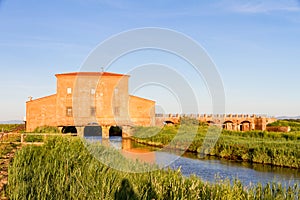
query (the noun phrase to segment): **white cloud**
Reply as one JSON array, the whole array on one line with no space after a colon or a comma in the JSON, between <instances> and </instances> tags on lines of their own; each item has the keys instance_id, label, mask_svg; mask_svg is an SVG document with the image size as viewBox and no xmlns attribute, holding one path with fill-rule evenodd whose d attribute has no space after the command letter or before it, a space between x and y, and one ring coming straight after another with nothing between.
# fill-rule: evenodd
<instances>
[{"instance_id":1,"label":"white cloud","mask_svg":"<svg viewBox=\"0 0 300 200\"><path fill-rule=\"evenodd\" d=\"M218 6L222 6L227 10L239 13L250 13L248 14L255 13L263 13L280 12L278 11L285 12L300 12L300 5L298 1L292 0L278 1L270 0L260 1L262 0L253 1L255 0L249 1L230 1L226 0L221 2Z\"/></svg>"}]
</instances>

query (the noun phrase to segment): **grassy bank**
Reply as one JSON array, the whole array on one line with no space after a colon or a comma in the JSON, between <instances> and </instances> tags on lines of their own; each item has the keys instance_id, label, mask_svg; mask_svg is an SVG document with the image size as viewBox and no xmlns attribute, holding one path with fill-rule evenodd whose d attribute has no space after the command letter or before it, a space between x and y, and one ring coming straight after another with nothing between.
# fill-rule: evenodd
<instances>
[{"instance_id":1,"label":"grassy bank","mask_svg":"<svg viewBox=\"0 0 300 200\"><path fill-rule=\"evenodd\" d=\"M1 199L6 197L4 190L5 187L7 182L7 176L8 172L7 171L10 160L13 156L14 153L20 145L12 143L14 142L18 142L20 138L18 135L14 134L7 134L9 135L5 135L0 141L0 197Z\"/></svg>"},{"instance_id":2,"label":"grassy bank","mask_svg":"<svg viewBox=\"0 0 300 200\"><path fill-rule=\"evenodd\" d=\"M296 131L300 131L300 120L294 120L290 119L292 120L279 120L269 124L266 126L288 126L290 127L292 132Z\"/></svg>"},{"instance_id":3,"label":"grassy bank","mask_svg":"<svg viewBox=\"0 0 300 200\"><path fill-rule=\"evenodd\" d=\"M1 158L8 153L13 149L17 147L19 145L12 143L15 142L20 142L20 136L18 135L6 135L8 136L4 136L0 141L0 158Z\"/></svg>"},{"instance_id":4,"label":"grassy bank","mask_svg":"<svg viewBox=\"0 0 300 200\"><path fill-rule=\"evenodd\" d=\"M35 128L33 132L36 133L60 133L59 129L57 127L53 126L42 126Z\"/></svg>"},{"instance_id":5,"label":"grassy bank","mask_svg":"<svg viewBox=\"0 0 300 200\"><path fill-rule=\"evenodd\" d=\"M53 126L42 126L34 129L33 133L27 134L25 138L25 142L44 142L45 138L46 138L45 135L50 134L59 134L60 132L58 128ZM47 137L53 137L49 135L48 135Z\"/></svg>"},{"instance_id":6,"label":"grassy bank","mask_svg":"<svg viewBox=\"0 0 300 200\"><path fill-rule=\"evenodd\" d=\"M142 173L133 173L121 172L108 167L100 162L89 154L79 138L68 138L56 137L58 138L48 140L46 144L42 146L26 146L17 152L12 163L9 168L9 184L7 190L10 199L276 199L292 199L299 198L299 188L296 184L292 187L286 188L276 183L271 183L265 186L259 185L249 187L245 187L238 181L231 185L229 181L225 181L214 184L206 183L194 176L189 178L183 177L179 171L163 170L157 170L152 172ZM97 145L97 151L105 158L112 157L122 164L124 168L133 170L142 167L155 167L127 160L116 151Z\"/></svg>"},{"instance_id":7,"label":"grassy bank","mask_svg":"<svg viewBox=\"0 0 300 200\"><path fill-rule=\"evenodd\" d=\"M25 128L25 125L23 124L0 124L0 132L23 132Z\"/></svg>"},{"instance_id":8,"label":"grassy bank","mask_svg":"<svg viewBox=\"0 0 300 200\"><path fill-rule=\"evenodd\" d=\"M223 130L219 138L214 147L207 149L202 149L202 145L208 129L208 126L203 125L198 128L196 136L191 140L186 138L193 137L189 131L190 127L186 127L181 130L176 126L167 126L161 129L157 127L136 127L134 130L135 140L141 143L159 147L162 147L167 145L171 148L184 149L184 146L188 146L187 142L192 141L187 150L191 152L205 153L205 154L233 160L237 160L249 162L296 168L300 168L300 132L295 131L288 133L280 133L259 131L241 132L228 131Z\"/></svg>"}]
</instances>

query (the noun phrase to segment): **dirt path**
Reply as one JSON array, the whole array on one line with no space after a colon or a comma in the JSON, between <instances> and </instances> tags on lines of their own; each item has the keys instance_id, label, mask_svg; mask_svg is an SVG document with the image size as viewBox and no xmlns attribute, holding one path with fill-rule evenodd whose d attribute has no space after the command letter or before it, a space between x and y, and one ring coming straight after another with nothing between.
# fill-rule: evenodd
<instances>
[{"instance_id":1,"label":"dirt path","mask_svg":"<svg viewBox=\"0 0 300 200\"><path fill-rule=\"evenodd\" d=\"M7 184L8 180L8 168L9 164L13 157L16 151L21 148L21 146L17 146L13 148L10 151L4 155L0 157L0 199L8 199L5 195L5 188Z\"/></svg>"},{"instance_id":2,"label":"dirt path","mask_svg":"<svg viewBox=\"0 0 300 200\"><path fill-rule=\"evenodd\" d=\"M2 133L1 131L0 136L0 141L4 140L6 136L7 138L8 134L9 133Z\"/></svg>"}]
</instances>

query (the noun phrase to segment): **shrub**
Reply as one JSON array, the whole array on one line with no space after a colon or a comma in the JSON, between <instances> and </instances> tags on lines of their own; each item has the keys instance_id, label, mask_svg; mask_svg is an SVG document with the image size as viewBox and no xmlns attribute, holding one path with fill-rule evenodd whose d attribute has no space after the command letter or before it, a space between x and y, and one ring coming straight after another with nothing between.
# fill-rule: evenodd
<instances>
[{"instance_id":1,"label":"shrub","mask_svg":"<svg viewBox=\"0 0 300 200\"><path fill-rule=\"evenodd\" d=\"M57 127L51 126L43 126L35 128L33 132L36 133L60 133L59 129Z\"/></svg>"}]
</instances>

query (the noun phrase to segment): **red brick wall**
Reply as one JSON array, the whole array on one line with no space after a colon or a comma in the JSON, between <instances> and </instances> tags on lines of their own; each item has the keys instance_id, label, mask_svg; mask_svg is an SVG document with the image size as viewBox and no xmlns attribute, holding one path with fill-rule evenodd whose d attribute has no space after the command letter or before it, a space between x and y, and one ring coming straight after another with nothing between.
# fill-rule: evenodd
<instances>
[{"instance_id":1,"label":"red brick wall","mask_svg":"<svg viewBox=\"0 0 300 200\"><path fill-rule=\"evenodd\" d=\"M50 96L44 97L39 99L33 100L26 102L26 131L28 132L33 131L36 127L48 125L49 126L56 126L56 95L52 95Z\"/></svg>"},{"instance_id":2,"label":"red brick wall","mask_svg":"<svg viewBox=\"0 0 300 200\"><path fill-rule=\"evenodd\" d=\"M54 126L83 126L89 123L96 122L101 125L118 125L131 122L132 121L138 125L154 125L155 117L155 109L154 111L155 102L145 99L133 96L129 96L128 91L128 82L129 76L116 74L107 73L102 74L93 72L91 73L79 73L57 74L57 94L51 96L38 99L27 102L26 109L27 127L27 131L33 131L33 129L39 126L49 125ZM67 109L68 107L72 108L72 116L67 116ZM92 108L96 108L94 116L91 111ZM67 93L69 87L71 91L70 95ZM95 90L95 94L92 94L91 90Z\"/></svg>"},{"instance_id":3,"label":"red brick wall","mask_svg":"<svg viewBox=\"0 0 300 200\"><path fill-rule=\"evenodd\" d=\"M267 125L267 131L274 132L289 132L290 131L290 127L288 126L272 126L268 127Z\"/></svg>"},{"instance_id":4,"label":"red brick wall","mask_svg":"<svg viewBox=\"0 0 300 200\"><path fill-rule=\"evenodd\" d=\"M149 126L154 126L155 124L155 102L150 100L130 95L129 103L130 107L130 117L131 121L135 123L136 125Z\"/></svg>"}]
</instances>

